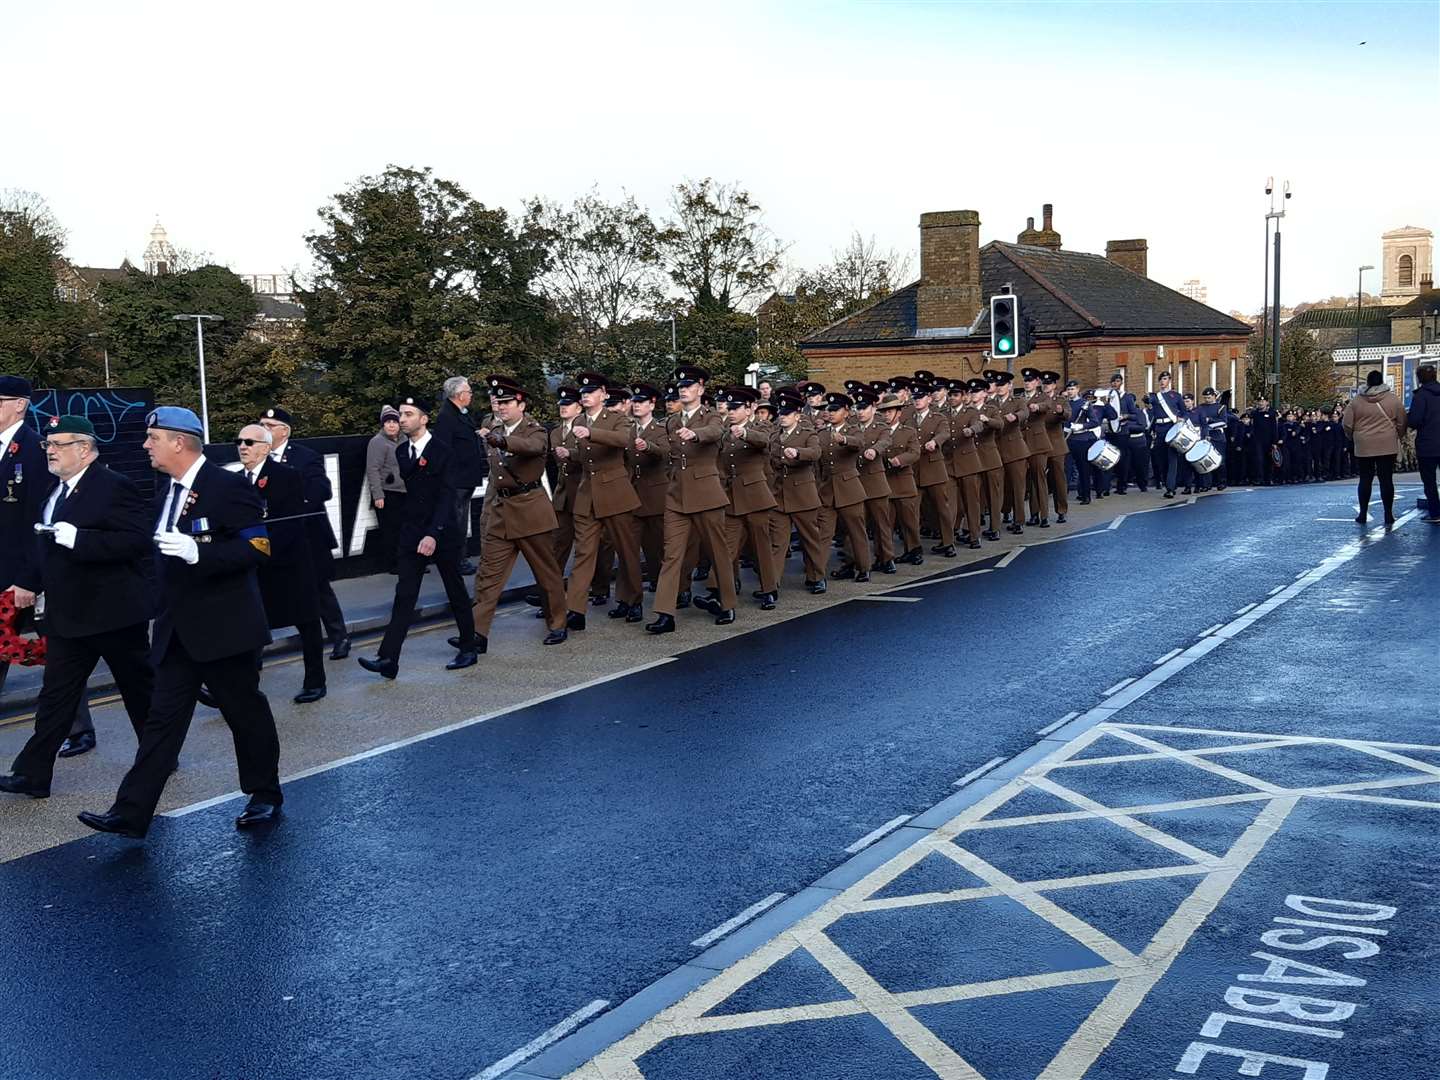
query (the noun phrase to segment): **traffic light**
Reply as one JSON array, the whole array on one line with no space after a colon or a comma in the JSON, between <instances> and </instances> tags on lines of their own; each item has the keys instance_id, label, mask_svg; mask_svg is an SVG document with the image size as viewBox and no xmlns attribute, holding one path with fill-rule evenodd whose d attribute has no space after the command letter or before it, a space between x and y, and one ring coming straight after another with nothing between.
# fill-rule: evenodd
<instances>
[{"instance_id":1,"label":"traffic light","mask_svg":"<svg viewBox=\"0 0 1440 1080\"><path fill-rule=\"evenodd\" d=\"M1012 294L1005 294L990 297L991 358L995 360L1013 360L1021 355L1019 345L1019 298Z\"/></svg>"},{"instance_id":2,"label":"traffic light","mask_svg":"<svg viewBox=\"0 0 1440 1080\"><path fill-rule=\"evenodd\" d=\"M1031 352L1036 346L1034 323L1028 315L1022 314L1019 318L1018 355L1023 356Z\"/></svg>"}]
</instances>

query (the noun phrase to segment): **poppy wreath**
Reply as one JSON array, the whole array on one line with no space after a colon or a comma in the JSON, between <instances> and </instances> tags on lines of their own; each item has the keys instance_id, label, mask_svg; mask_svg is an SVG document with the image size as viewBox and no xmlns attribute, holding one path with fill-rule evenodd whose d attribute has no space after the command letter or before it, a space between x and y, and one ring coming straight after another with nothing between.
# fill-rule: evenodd
<instances>
[{"instance_id":1,"label":"poppy wreath","mask_svg":"<svg viewBox=\"0 0 1440 1080\"><path fill-rule=\"evenodd\" d=\"M14 602L14 592L7 590L0 593L0 661L26 666L44 665L46 653L46 640L41 636L25 637L20 634L18 628L20 613Z\"/></svg>"}]
</instances>

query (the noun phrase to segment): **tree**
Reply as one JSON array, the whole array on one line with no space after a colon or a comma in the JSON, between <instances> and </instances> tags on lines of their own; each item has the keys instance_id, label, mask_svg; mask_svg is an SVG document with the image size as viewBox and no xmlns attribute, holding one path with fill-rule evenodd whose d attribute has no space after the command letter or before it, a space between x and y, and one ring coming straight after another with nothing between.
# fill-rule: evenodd
<instances>
[{"instance_id":1,"label":"tree","mask_svg":"<svg viewBox=\"0 0 1440 1080\"><path fill-rule=\"evenodd\" d=\"M737 184L719 184L709 177L698 183L682 182L671 193L671 217L661 235L670 277L697 309L730 312L763 295L772 287L784 250L763 223L760 206Z\"/></svg>"},{"instance_id":2,"label":"tree","mask_svg":"<svg viewBox=\"0 0 1440 1080\"><path fill-rule=\"evenodd\" d=\"M207 330L208 396L213 438L227 437L253 421L269 406L280 402L295 416L304 436L343 434L358 430L346 424L346 408L329 390L301 341L299 327L267 331L263 338L253 333L245 335L210 364L210 338ZM378 413L371 417L371 424L378 422Z\"/></svg>"},{"instance_id":3,"label":"tree","mask_svg":"<svg viewBox=\"0 0 1440 1080\"><path fill-rule=\"evenodd\" d=\"M28 192L9 190L0 193L0 372L23 375L39 386L94 385L100 371L99 353L87 338L93 330L94 309L86 297L79 302L62 301L57 291L56 270L64 265L65 232L41 196Z\"/></svg>"},{"instance_id":4,"label":"tree","mask_svg":"<svg viewBox=\"0 0 1440 1080\"><path fill-rule=\"evenodd\" d=\"M1322 347L1309 332L1303 329L1289 329L1281 325L1281 346L1280 399L1276 399L1273 389L1266 381L1266 376L1273 372L1272 344L1268 341L1262 347L1262 335L1257 332L1252 334L1247 344L1246 373L1247 399L1252 401L1263 395L1278 407L1312 408L1332 405L1338 396L1340 383L1336 376L1330 352Z\"/></svg>"},{"instance_id":5,"label":"tree","mask_svg":"<svg viewBox=\"0 0 1440 1080\"><path fill-rule=\"evenodd\" d=\"M307 312L303 340L343 405L348 430L369 429L379 408L405 391L438 396L444 378L461 373L475 378L491 371L507 372L537 392L543 385L542 356L559 332L547 301L533 286L548 264L544 233L535 211L514 223L505 210L486 208L455 183L434 177L430 171L390 166L381 175L361 178L318 212L324 228L305 237L316 264L312 286L297 293Z\"/></svg>"}]
</instances>

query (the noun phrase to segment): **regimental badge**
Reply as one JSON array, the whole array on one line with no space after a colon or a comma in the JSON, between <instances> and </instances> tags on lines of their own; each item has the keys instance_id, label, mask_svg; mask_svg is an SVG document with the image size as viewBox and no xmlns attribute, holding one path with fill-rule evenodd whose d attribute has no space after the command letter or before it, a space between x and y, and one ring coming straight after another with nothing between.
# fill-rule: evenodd
<instances>
[{"instance_id":1,"label":"regimental badge","mask_svg":"<svg viewBox=\"0 0 1440 1080\"><path fill-rule=\"evenodd\" d=\"M50 418L48 422L48 427L54 428L59 426L60 419L58 415Z\"/></svg>"}]
</instances>

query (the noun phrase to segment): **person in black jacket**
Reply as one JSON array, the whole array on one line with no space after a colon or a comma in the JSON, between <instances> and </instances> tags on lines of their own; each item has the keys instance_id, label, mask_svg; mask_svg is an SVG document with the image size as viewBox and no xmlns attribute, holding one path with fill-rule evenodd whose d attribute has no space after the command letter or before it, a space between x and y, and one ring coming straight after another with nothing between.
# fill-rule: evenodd
<instances>
[{"instance_id":1,"label":"person in black jacket","mask_svg":"<svg viewBox=\"0 0 1440 1080\"><path fill-rule=\"evenodd\" d=\"M1251 432L1248 442L1249 466L1251 481L1256 484L1270 485L1281 482L1283 478L1275 466L1272 452L1280 442L1280 421L1277 411L1270 407L1269 401L1263 396L1256 400L1255 405L1248 413L1251 420Z\"/></svg>"},{"instance_id":2,"label":"person in black jacket","mask_svg":"<svg viewBox=\"0 0 1440 1080\"><path fill-rule=\"evenodd\" d=\"M397 449L397 461L408 492L399 529L398 577L390 619L375 658L359 657L361 667L390 679L397 677L399 656L410 626L423 577L430 561L436 564L457 626L458 651L446 670L455 670L476 665L478 654L471 600L458 567L463 543L456 517L449 447L435 439L429 430L429 407L423 395L404 397L399 408L401 431L405 437Z\"/></svg>"},{"instance_id":3,"label":"person in black jacket","mask_svg":"<svg viewBox=\"0 0 1440 1080\"><path fill-rule=\"evenodd\" d=\"M486 480L488 463L481 447L474 415L469 410L473 392L469 382L463 375L446 379L443 389L444 399L431 432L434 440L447 446L450 451L450 479L455 489L455 510L459 527L461 553L460 572L465 575L475 575L477 566L468 558L465 547L471 528L473 492Z\"/></svg>"},{"instance_id":4,"label":"person in black jacket","mask_svg":"<svg viewBox=\"0 0 1440 1080\"><path fill-rule=\"evenodd\" d=\"M39 549L33 527L37 520L51 481L41 439L26 421L32 389L27 379L11 375L0 375L0 591L14 590L16 608L29 608L35 601L34 591L20 582L35 578ZM9 664L0 660L0 689L4 686Z\"/></svg>"},{"instance_id":5,"label":"person in black jacket","mask_svg":"<svg viewBox=\"0 0 1440 1080\"><path fill-rule=\"evenodd\" d=\"M271 639L255 571L270 552L261 499L245 478L208 462L203 455L202 426L193 411L165 405L148 414L145 444L152 466L169 477L155 503L154 534L160 607L153 626L152 660L157 664L154 691L134 763L122 781L111 809L103 814L81 812L79 819L94 830L138 838L145 836L188 731L201 684L210 688L233 735L241 789L251 797L235 826L245 828L276 820L283 800L279 780L279 741L269 703L260 688L256 654Z\"/></svg>"},{"instance_id":6,"label":"person in black jacket","mask_svg":"<svg viewBox=\"0 0 1440 1080\"><path fill-rule=\"evenodd\" d=\"M150 519L145 501L135 484L99 463L94 429L88 418L67 416L53 418L46 432L47 471L56 478L41 508L37 567L26 587L44 597L43 626L47 641L47 656L35 719L35 732L16 758L10 775L0 775L0 789L41 798L49 796L54 765L98 661L105 660L113 676L138 739L149 708L154 676L149 654L148 620L150 605L141 561L150 555Z\"/></svg>"},{"instance_id":7,"label":"person in black jacket","mask_svg":"<svg viewBox=\"0 0 1440 1080\"><path fill-rule=\"evenodd\" d=\"M301 637L304 672L302 690L292 699L298 704L312 703L326 696L326 677L323 658L323 638L314 568L309 549L303 494L303 480L299 472L268 457L271 439L266 429L257 424L242 428L236 441L244 478L252 484L262 501L270 545L270 556L257 570L262 599L270 629L293 626Z\"/></svg>"},{"instance_id":8,"label":"person in black jacket","mask_svg":"<svg viewBox=\"0 0 1440 1080\"><path fill-rule=\"evenodd\" d=\"M304 487L305 512L315 515L306 519L310 553L315 570L316 589L322 623L332 645L331 660L341 660L350 654L351 642L345 618L331 583L334 574L333 551L337 543L327 510L333 491L322 457L310 448L291 444L292 417L285 409L275 406L267 410L258 422L272 435L271 458L300 472Z\"/></svg>"}]
</instances>

